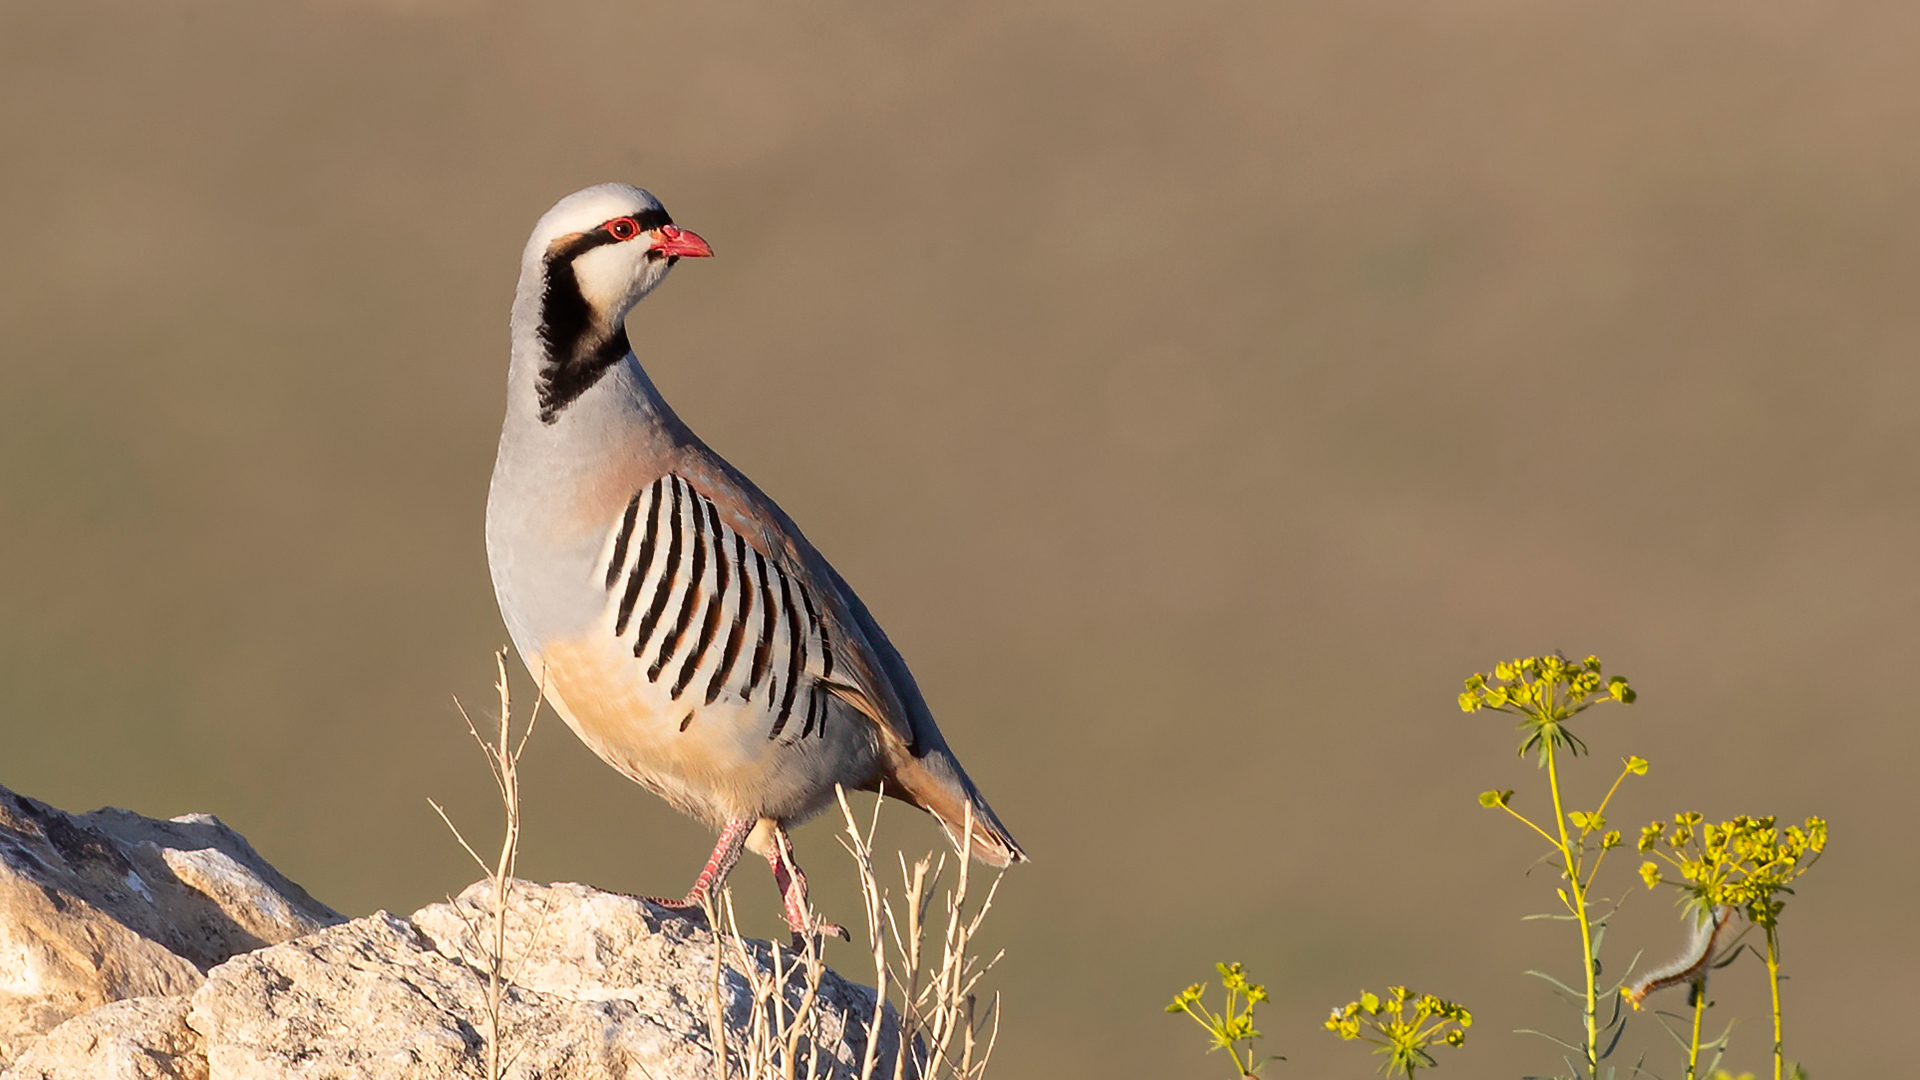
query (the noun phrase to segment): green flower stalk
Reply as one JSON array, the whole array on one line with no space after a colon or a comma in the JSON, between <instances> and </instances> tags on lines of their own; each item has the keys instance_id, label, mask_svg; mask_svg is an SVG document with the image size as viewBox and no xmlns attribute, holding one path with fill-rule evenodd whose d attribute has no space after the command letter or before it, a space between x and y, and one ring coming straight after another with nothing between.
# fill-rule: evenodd
<instances>
[{"instance_id":1,"label":"green flower stalk","mask_svg":"<svg viewBox=\"0 0 1920 1080\"><path fill-rule=\"evenodd\" d=\"M1389 1077L1399 1074L1412 1078L1418 1069L1436 1067L1437 1063L1427 1050L1436 1044L1460 1047L1472 1022L1470 1011L1454 1003L1397 986L1389 988L1387 999L1366 991L1356 1001L1334 1009L1324 1026L1346 1040L1360 1040L1376 1045L1375 1054L1388 1057L1384 1070Z\"/></svg>"},{"instance_id":2,"label":"green flower stalk","mask_svg":"<svg viewBox=\"0 0 1920 1080\"><path fill-rule=\"evenodd\" d=\"M1595 811L1565 811L1559 773L1560 757L1584 754L1588 748L1567 725L1587 709L1605 702L1632 704L1637 696L1623 676L1605 677L1597 656L1577 662L1553 655L1515 659L1496 665L1491 676L1477 673L1469 677L1458 700L1462 710L1470 713L1488 709L1519 717L1519 756L1534 751L1549 780L1554 826L1548 830L1511 807L1512 790L1483 792L1479 800L1484 807L1498 807L1543 837L1554 849L1565 886L1556 892L1570 919L1579 925L1583 956L1584 994L1580 994L1584 1035L1581 1047L1589 1076L1597 1075L1600 1052L1598 1013L1598 939L1589 894L1605 853L1622 844L1620 833L1606 829L1605 809L1627 774L1645 775L1647 761L1631 756ZM1590 840L1597 840L1597 852L1589 865Z\"/></svg>"},{"instance_id":3,"label":"green flower stalk","mask_svg":"<svg viewBox=\"0 0 1920 1080\"><path fill-rule=\"evenodd\" d=\"M1255 1060L1253 1042L1262 1036L1254 1025L1254 1007L1269 1000L1265 985L1250 983L1241 964L1217 963L1216 968L1223 980L1224 1004L1218 1013L1208 1009L1201 999L1207 987L1204 983L1192 984L1180 992L1166 1008L1169 1013L1186 1013L1207 1030L1213 1042L1208 1051L1226 1049L1240 1078L1257 1077L1259 1068L1276 1056ZM1245 1060L1240 1054L1244 1042Z\"/></svg>"},{"instance_id":4,"label":"green flower stalk","mask_svg":"<svg viewBox=\"0 0 1920 1080\"><path fill-rule=\"evenodd\" d=\"M1658 855L1678 876L1670 879L1657 861L1645 861L1640 872L1649 889L1664 883L1680 887L1684 903L1698 920L1702 913L1736 912L1766 933L1766 959L1772 1004L1774 1079L1785 1080L1783 1026L1779 987L1780 941L1778 924L1793 882L1817 862L1827 843L1827 822L1810 816L1803 825L1778 829L1775 818L1741 816L1723 823L1704 823L1701 814L1689 812L1675 815L1670 833L1665 822L1655 821L1642 830L1638 850ZM1644 980L1639 994L1657 988Z\"/></svg>"}]
</instances>

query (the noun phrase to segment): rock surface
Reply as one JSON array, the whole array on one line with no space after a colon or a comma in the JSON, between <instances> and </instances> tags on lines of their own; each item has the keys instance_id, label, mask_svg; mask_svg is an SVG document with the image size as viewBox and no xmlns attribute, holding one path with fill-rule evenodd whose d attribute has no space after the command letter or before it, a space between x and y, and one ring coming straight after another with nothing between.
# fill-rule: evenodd
<instances>
[{"instance_id":1,"label":"rock surface","mask_svg":"<svg viewBox=\"0 0 1920 1080\"><path fill-rule=\"evenodd\" d=\"M115 810L71 816L0 788L0 1080L261 1080L303 1078L404 1080L484 1076L490 1039L488 978L495 946L491 887L486 881L404 918L383 912L347 922L269 867L239 836L207 816L158 822ZM732 1074L739 1075L808 994L806 976L786 949L713 935L702 918L579 885L514 882L500 931L503 996L497 1026L506 1076L531 1080L670 1080L716 1076L713 1021L717 1000ZM798 1075L850 1079L860 1071L875 994L821 967L807 1037L798 1039ZM880 1033L875 1075L889 1076L897 1032L890 1011Z\"/></svg>"},{"instance_id":2,"label":"rock surface","mask_svg":"<svg viewBox=\"0 0 1920 1080\"><path fill-rule=\"evenodd\" d=\"M405 920L384 912L236 959L216 969L194 996L190 1024L206 1036L211 1076L259 1078L328 1077L402 1080L483 1075L490 910L488 885L481 881L452 903L430 905ZM516 882L508 908L504 972L511 977L499 1027L509 1077L548 1080L714 1076L711 1030L715 938L699 919L579 885ZM858 1072L874 995L828 971L819 987L820 1057L816 1077L849 1077ZM731 1052L737 1054L753 1031L755 993L731 955L718 974ZM755 971L764 979L772 966L769 945L747 942ZM789 1007L804 995L804 981L794 972L786 996Z\"/></svg>"},{"instance_id":3,"label":"rock surface","mask_svg":"<svg viewBox=\"0 0 1920 1080\"><path fill-rule=\"evenodd\" d=\"M204 971L232 957L343 921L341 917L273 869L239 834L205 814L160 821L114 808L73 816L0 787L0 1068L65 1019L120 999L191 994L202 982Z\"/></svg>"},{"instance_id":4,"label":"rock surface","mask_svg":"<svg viewBox=\"0 0 1920 1080\"><path fill-rule=\"evenodd\" d=\"M138 997L111 1003L67 1020L32 1046L4 1075L9 1080L208 1080L204 1039L186 1023L192 1000L185 997Z\"/></svg>"}]
</instances>

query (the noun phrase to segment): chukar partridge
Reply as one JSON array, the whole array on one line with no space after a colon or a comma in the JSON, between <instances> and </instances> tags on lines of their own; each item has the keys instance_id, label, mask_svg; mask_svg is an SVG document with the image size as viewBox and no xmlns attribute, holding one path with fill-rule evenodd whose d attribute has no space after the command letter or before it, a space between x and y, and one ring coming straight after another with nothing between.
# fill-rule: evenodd
<instances>
[{"instance_id":1,"label":"chukar partridge","mask_svg":"<svg viewBox=\"0 0 1920 1080\"><path fill-rule=\"evenodd\" d=\"M1026 858L949 750L906 665L860 600L775 503L694 435L661 397L638 360L623 324L630 309L660 283L678 259L712 255L702 237L678 227L651 193L625 184L604 184L569 195L541 217L524 251L512 316L506 412L487 506L486 541L496 596L513 643L554 709L601 759L677 808L721 830L709 861L679 906L697 905L723 882L745 846L768 858L794 933L836 928L811 923L804 878L792 857L785 830L831 805L836 784L893 795L929 812L976 857L1000 867ZM972 835L959 837L971 810Z\"/></svg>"}]
</instances>

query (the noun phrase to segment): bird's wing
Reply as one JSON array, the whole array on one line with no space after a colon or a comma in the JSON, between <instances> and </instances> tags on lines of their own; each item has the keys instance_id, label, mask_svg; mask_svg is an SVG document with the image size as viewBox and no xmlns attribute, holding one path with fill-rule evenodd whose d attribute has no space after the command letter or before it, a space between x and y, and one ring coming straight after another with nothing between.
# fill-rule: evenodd
<instances>
[{"instance_id":1,"label":"bird's wing","mask_svg":"<svg viewBox=\"0 0 1920 1080\"><path fill-rule=\"evenodd\" d=\"M815 672L822 687L874 722L909 754L922 743L922 728L897 690L869 636L870 618L858 619L850 609L859 602L786 514L748 479L702 445L690 446L673 472L714 507L723 523L770 563L773 578L791 578L802 608L816 629L820 665Z\"/></svg>"},{"instance_id":2,"label":"bird's wing","mask_svg":"<svg viewBox=\"0 0 1920 1080\"><path fill-rule=\"evenodd\" d=\"M765 529L702 470L675 468L638 487L606 538L604 565L605 609L613 636L630 649L656 709L691 715L725 697L737 705L751 705L770 722L769 738L804 738L817 728L824 733L828 698L849 679L829 596L790 563Z\"/></svg>"},{"instance_id":3,"label":"bird's wing","mask_svg":"<svg viewBox=\"0 0 1920 1080\"><path fill-rule=\"evenodd\" d=\"M885 781L890 792L932 813L958 842L966 818L973 820L971 851L996 866L1027 857L997 818L948 747L905 662L852 589L807 540L789 517L748 479L702 444L689 443L675 472L720 510L722 517L785 573L793 576L803 596L818 598L819 627L833 661L819 685L871 719L883 734Z\"/></svg>"}]
</instances>

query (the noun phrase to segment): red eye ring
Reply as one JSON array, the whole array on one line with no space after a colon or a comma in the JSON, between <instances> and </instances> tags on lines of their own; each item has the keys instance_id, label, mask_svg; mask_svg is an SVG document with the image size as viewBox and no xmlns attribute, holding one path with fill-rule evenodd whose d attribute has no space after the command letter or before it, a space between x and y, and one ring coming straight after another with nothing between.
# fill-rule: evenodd
<instances>
[{"instance_id":1,"label":"red eye ring","mask_svg":"<svg viewBox=\"0 0 1920 1080\"><path fill-rule=\"evenodd\" d=\"M632 239L640 233L640 227L633 218L623 217L608 222L604 227L615 240L624 241Z\"/></svg>"}]
</instances>

